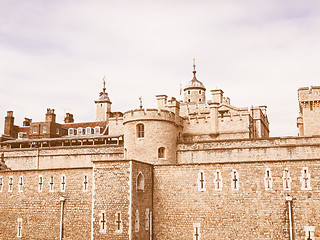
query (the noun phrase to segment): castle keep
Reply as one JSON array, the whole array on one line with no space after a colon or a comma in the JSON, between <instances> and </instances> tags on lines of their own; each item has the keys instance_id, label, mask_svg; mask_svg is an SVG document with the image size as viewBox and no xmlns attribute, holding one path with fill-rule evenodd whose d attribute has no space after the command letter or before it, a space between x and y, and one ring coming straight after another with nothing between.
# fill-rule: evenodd
<instances>
[{"instance_id":1,"label":"castle keep","mask_svg":"<svg viewBox=\"0 0 320 240\"><path fill-rule=\"evenodd\" d=\"M76 122L72 113L66 113L64 123L57 123L54 109L47 108L44 121L36 122L26 117L22 127L15 124L13 111L7 111L4 132L0 140L0 239L160 239L190 239L194 240L215 239L320 239L320 87L298 88L298 97L300 114L297 120L299 135L294 137L269 137L269 125L266 106L235 107L221 89L212 90L208 93L203 83L197 79L194 65L193 77L184 88L182 101L162 95L156 95L158 106L152 110L141 107L124 112L113 112L104 81L103 89L95 103L96 107L95 122Z\"/></svg>"}]
</instances>

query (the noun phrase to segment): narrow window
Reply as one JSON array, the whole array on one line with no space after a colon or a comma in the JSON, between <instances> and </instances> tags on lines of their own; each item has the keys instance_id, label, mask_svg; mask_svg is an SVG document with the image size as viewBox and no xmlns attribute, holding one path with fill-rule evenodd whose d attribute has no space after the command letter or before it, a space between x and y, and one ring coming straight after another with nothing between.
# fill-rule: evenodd
<instances>
[{"instance_id":1,"label":"narrow window","mask_svg":"<svg viewBox=\"0 0 320 240\"><path fill-rule=\"evenodd\" d=\"M188 94L190 94L190 91L188 91Z\"/></svg>"},{"instance_id":2,"label":"narrow window","mask_svg":"<svg viewBox=\"0 0 320 240\"><path fill-rule=\"evenodd\" d=\"M74 135L74 129L73 128L69 128L68 131L68 135Z\"/></svg>"},{"instance_id":3,"label":"narrow window","mask_svg":"<svg viewBox=\"0 0 320 240\"><path fill-rule=\"evenodd\" d=\"M301 170L302 174L302 175L300 179L301 181L302 187L301 185L301 190L311 190L310 175L309 170L308 172L308 167L303 167L302 172Z\"/></svg>"},{"instance_id":4,"label":"narrow window","mask_svg":"<svg viewBox=\"0 0 320 240\"><path fill-rule=\"evenodd\" d=\"M148 232L150 225L150 212L149 208L146 208L145 215L145 227Z\"/></svg>"},{"instance_id":5,"label":"narrow window","mask_svg":"<svg viewBox=\"0 0 320 240\"><path fill-rule=\"evenodd\" d=\"M188 102L191 102L190 98L189 100L188 98Z\"/></svg>"},{"instance_id":6,"label":"narrow window","mask_svg":"<svg viewBox=\"0 0 320 240\"><path fill-rule=\"evenodd\" d=\"M33 132L34 134L37 133L37 127L33 127Z\"/></svg>"},{"instance_id":7,"label":"narrow window","mask_svg":"<svg viewBox=\"0 0 320 240\"><path fill-rule=\"evenodd\" d=\"M47 126L43 126L42 128L42 132L45 133L47 133Z\"/></svg>"},{"instance_id":8,"label":"narrow window","mask_svg":"<svg viewBox=\"0 0 320 240\"><path fill-rule=\"evenodd\" d=\"M22 218L18 218L17 223L18 221L17 232L17 237L21 238L22 236Z\"/></svg>"},{"instance_id":9,"label":"narrow window","mask_svg":"<svg viewBox=\"0 0 320 240\"><path fill-rule=\"evenodd\" d=\"M304 227L305 233L305 240L315 240L315 227L313 226L306 226Z\"/></svg>"},{"instance_id":10,"label":"narrow window","mask_svg":"<svg viewBox=\"0 0 320 240\"><path fill-rule=\"evenodd\" d=\"M100 221L99 219L100 227L100 233L106 233L106 215L105 210L104 210L100 212Z\"/></svg>"},{"instance_id":11,"label":"narrow window","mask_svg":"<svg viewBox=\"0 0 320 240\"><path fill-rule=\"evenodd\" d=\"M311 101L309 102L310 106L310 111L314 110L313 109L313 102Z\"/></svg>"},{"instance_id":12,"label":"narrow window","mask_svg":"<svg viewBox=\"0 0 320 240\"><path fill-rule=\"evenodd\" d=\"M143 192L144 190L144 177L141 171L140 170L137 176L136 185L138 193L139 192Z\"/></svg>"},{"instance_id":13,"label":"narrow window","mask_svg":"<svg viewBox=\"0 0 320 240\"><path fill-rule=\"evenodd\" d=\"M123 230L122 225L121 214L120 212L116 212L115 217L115 224L116 228L115 232L118 233L122 233L122 228Z\"/></svg>"},{"instance_id":14,"label":"narrow window","mask_svg":"<svg viewBox=\"0 0 320 240\"><path fill-rule=\"evenodd\" d=\"M236 170L232 170L231 177L231 181L232 179L231 184L232 190L239 190L239 179L238 172Z\"/></svg>"},{"instance_id":15,"label":"narrow window","mask_svg":"<svg viewBox=\"0 0 320 240\"><path fill-rule=\"evenodd\" d=\"M53 192L54 190L54 177L52 176L50 177L49 186L49 192Z\"/></svg>"},{"instance_id":16,"label":"narrow window","mask_svg":"<svg viewBox=\"0 0 320 240\"><path fill-rule=\"evenodd\" d=\"M194 223L193 226L194 229L193 234L193 240L200 240L200 223Z\"/></svg>"},{"instance_id":17,"label":"narrow window","mask_svg":"<svg viewBox=\"0 0 320 240\"><path fill-rule=\"evenodd\" d=\"M135 213L135 232L139 232L139 223L140 225L139 220L139 210L137 209Z\"/></svg>"},{"instance_id":18,"label":"narrow window","mask_svg":"<svg viewBox=\"0 0 320 240\"><path fill-rule=\"evenodd\" d=\"M0 192L4 191L3 190L3 177L0 177Z\"/></svg>"},{"instance_id":19,"label":"narrow window","mask_svg":"<svg viewBox=\"0 0 320 240\"><path fill-rule=\"evenodd\" d=\"M273 182L271 174L271 171L268 167L265 172L265 179L264 177L265 189L268 190L272 190L272 184Z\"/></svg>"},{"instance_id":20,"label":"narrow window","mask_svg":"<svg viewBox=\"0 0 320 240\"><path fill-rule=\"evenodd\" d=\"M59 131L60 132L58 127L56 130L56 134L59 135Z\"/></svg>"},{"instance_id":21,"label":"narrow window","mask_svg":"<svg viewBox=\"0 0 320 240\"><path fill-rule=\"evenodd\" d=\"M86 175L84 175L83 188L83 192L87 192L88 188L88 176Z\"/></svg>"},{"instance_id":22,"label":"narrow window","mask_svg":"<svg viewBox=\"0 0 320 240\"><path fill-rule=\"evenodd\" d=\"M283 189L286 190L291 190L291 179L290 174L288 168L285 168L283 172Z\"/></svg>"},{"instance_id":23,"label":"narrow window","mask_svg":"<svg viewBox=\"0 0 320 240\"><path fill-rule=\"evenodd\" d=\"M64 192L65 192L66 184L66 177L67 176L63 175L61 177L61 191Z\"/></svg>"},{"instance_id":24,"label":"narrow window","mask_svg":"<svg viewBox=\"0 0 320 240\"><path fill-rule=\"evenodd\" d=\"M216 170L215 175L214 184L215 182L215 190L220 191L222 190L222 179L221 172L220 170Z\"/></svg>"},{"instance_id":25,"label":"narrow window","mask_svg":"<svg viewBox=\"0 0 320 240\"><path fill-rule=\"evenodd\" d=\"M38 191L38 192L42 192L43 186L43 178L41 174L39 177Z\"/></svg>"},{"instance_id":26,"label":"narrow window","mask_svg":"<svg viewBox=\"0 0 320 240\"><path fill-rule=\"evenodd\" d=\"M199 99L199 102L201 102L201 99Z\"/></svg>"},{"instance_id":27,"label":"narrow window","mask_svg":"<svg viewBox=\"0 0 320 240\"><path fill-rule=\"evenodd\" d=\"M142 124L137 124L136 129L137 134L137 138L144 138L144 125Z\"/></svg>"},{"instance_id":28,"label":"narrow window","mask_svg":"<svg viewBox=\"0 0 320 240\"><path fill-rule=\"evenodd\" d=\"M94 133L96 134L100 134L100 127L98 126L97 125L94 129Z\"/></svg>"},{"instance_id":29,"label":"narrow window","mask_svg":"<svg viewBox=\"0 0 320 240\"><path fill-rule=\"evenodd\" d=\"M160 147L158 150L158 158L165 158L165 148L164 147Z\"/></svg>"},{"instance_id":30,"label":"narrow window","mask_svg":"<svg viewBox=\"0 0 320 240\"><path fill-rule=\"evenodd\" d=\"M203 91L199 90L199 94L202 94L202 92Z\"/></svg>"},{"instance_id":31,"label":"narrow window","mask_svg":"<svg viewBox=\"0 0 320 240\"><path fill-rule=\"evenodd\" d=\"M198 191L203 191L207 190L205 188L205 180L204 171L202 170L201 169L198 173Z\"/></svg>"},{"instance_id":32,"label":"narrow window","mask_svg":"<svg viewBox=\"0 0 320 240\"><path fill-rule=\"evenodd\" d=\"M13 177L11 176L9 177L8 188L8 192L12 192L13 188Z\"/></svg>"},{"instance_id":33,"label":"narrow window","mask_svg":"<svg viewBox=\"0 0 320 240\"><path fill-rule=\"evenodd\" d=\"M18 192L23 192L23 177L21 176L19 177L18 188Z\"/></svg>"}]
</instances>

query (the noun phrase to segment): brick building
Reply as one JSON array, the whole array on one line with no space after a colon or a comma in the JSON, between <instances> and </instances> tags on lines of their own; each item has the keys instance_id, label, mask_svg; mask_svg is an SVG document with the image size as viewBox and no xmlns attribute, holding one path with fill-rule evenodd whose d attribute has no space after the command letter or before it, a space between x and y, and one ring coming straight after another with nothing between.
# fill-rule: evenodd
<instances>
[{"instance_id":1,"label":"brick building","mask_svg":"<svg viewBox=\"0 0 320 240\"><path fill-rule=\"evenodd\" d=\"M234 107L221 89L211 90L210 100L206 99L206 87L197 79L194 65L193 78L184 89L184 101L178 101L165 95L157 95L158 107L154 109L134 109L123 113L111 111L111 104L105 85L96 102L96 119L92 122L76 123L72 114L67 112L64 123L57 123L54 109L47 109L44 122L34 122L27 117L21 126L15 125L13 111L7 111L4 133L1 137L0 186L0 239L233 239L320 239L320 166L319 87L298 89L300 113L297 122L299 137L269 137L269 124L265 105L247 108Z\"/></svg>"}]
</instances>

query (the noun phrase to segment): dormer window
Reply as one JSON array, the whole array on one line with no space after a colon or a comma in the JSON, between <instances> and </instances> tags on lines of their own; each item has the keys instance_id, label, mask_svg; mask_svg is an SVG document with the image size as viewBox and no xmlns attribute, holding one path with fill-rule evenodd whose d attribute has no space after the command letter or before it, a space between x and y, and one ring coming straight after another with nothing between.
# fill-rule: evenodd
<instances>
[{"instance_id":1,"label":"dormer window","mask_svg":"<svg viewBox=\"0 0 320 240\"><path fill-rule=\"evenodd\" d=\"M23 139L25 133L23 132L19 132L18 135L18 139Z\"/></svg>"},{"instance_id":2,"label":"dormer window","mask_svg":"<svg viewBox=\"0 0 320 240\"><path fill-rule=\"evenodd\" d=\"M91 127L86 127L86 134L89 135L91 134Z\"/></svg>"},{"instance_id":3,"label":"dormer window","mask_svg":"<svg viewBox=\"0 0 320 240\"><path fill-rule=\"evenodd\" d=\"M83 135L83 128L79 127L77 130L78 135Z\"/></svg>"},{"instance_id":4,"label":"dormer window","mask_svg":"<svg viewBox=\"0 0 320 240\"><path fill-rule=\"evenodd\" d=\"M68 131L68 135L74 135L74 129L73 128L69 128Z\"/></svg>"},{"instance_id":5,"label":"dormer window","mask_svg":"<svg viewBox=\"0 0 320 240\"><path fill-rule=\"evenodd\" d=\"M97 125L94 129L94 134L100 134L100 127L98 126Z\"/></svg>"}]
</instances>

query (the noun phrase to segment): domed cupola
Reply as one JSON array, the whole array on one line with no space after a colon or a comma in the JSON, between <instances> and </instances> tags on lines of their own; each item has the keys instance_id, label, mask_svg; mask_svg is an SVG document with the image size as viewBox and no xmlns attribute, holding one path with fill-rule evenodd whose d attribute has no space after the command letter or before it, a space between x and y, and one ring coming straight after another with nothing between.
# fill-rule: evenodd
<instances>
[{"instance_id":1,"label":"domed cupola","mask_svg":"<svg viewBox=\"0 0 320 240\"><path fill-rule=\"evenodd\" d=\"M193 79L185 86L184 91L184 102L197 103L205 103L205 93L206 89L203 84L203 83L199 81L196 77L196 73L195 66L196 68L195 61L194 59L193 70Z\"/></svg>"},{"instance_id":2,"label":"domed cupola","mask_svg":"<svg viewBox=\"0 0 320 240\"><path fill-rule=\"evenodd\" d=\"M111 111L111 104L112 104L109 97L108 96L108 92L107 94L106 89L105 76L103 79L103 91L99 93L99 99L95 101L96 107L96 121L106 121L108 117L108 115Z\"/></svg>"}]
</instances>

